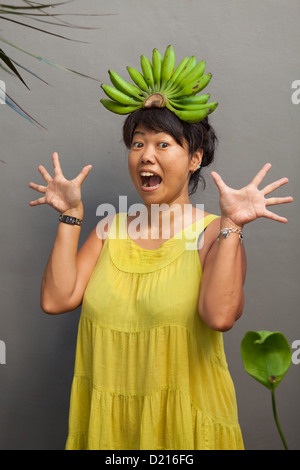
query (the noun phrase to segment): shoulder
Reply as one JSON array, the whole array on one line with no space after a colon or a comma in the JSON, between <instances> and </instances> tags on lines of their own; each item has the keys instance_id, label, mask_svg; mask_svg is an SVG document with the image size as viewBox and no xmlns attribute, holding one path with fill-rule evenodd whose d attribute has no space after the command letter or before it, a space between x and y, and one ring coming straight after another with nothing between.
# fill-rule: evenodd
<instances>
[{"instance_id":1,"label":"shoulder","mask_svg":"<svg viewBox=\"0 0 300 470\"><path fill-rule=\"evenodd\" d=\"M202 233L201 240L198 241L198 245L199 247L198 251L201 264L202 268L204 268L205 263L207 255L216 244L217 239L217 235L220 229L221 218L219 215L207 212L203 212L204 226L204 230Z\"/></svg>"},{"instance_id":2,"label":"shoulder","mask_svg":"<svg viewBox=\"0 0 300 470\"><path fill-rule=\"evenodd\" d=\"M203 222L203 228L205 232L206 238L206 242L210 240L215 234L217 237L217 234L220 229L220 222L221 218L220 215L204 211L197 208L194 208L193 220L196 221L202 220Z\"/></svg>"}]
</instances>

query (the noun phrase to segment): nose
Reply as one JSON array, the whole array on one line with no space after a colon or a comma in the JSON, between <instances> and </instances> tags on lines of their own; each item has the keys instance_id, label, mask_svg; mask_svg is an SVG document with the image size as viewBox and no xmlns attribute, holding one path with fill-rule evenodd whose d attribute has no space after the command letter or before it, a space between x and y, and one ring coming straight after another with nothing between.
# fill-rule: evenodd
<instances>
[{"instance_id":1,"label":"nose","mask_svg":"<svg viewBox=\"0 0 300 470\"><path fill-rule=\"evenodd\" d=\"M154 146L150 145L146 145L148 146L144 146L140 161L144 164L151 163L155 163L155 153Z\"/></svg>"}]
</instances>

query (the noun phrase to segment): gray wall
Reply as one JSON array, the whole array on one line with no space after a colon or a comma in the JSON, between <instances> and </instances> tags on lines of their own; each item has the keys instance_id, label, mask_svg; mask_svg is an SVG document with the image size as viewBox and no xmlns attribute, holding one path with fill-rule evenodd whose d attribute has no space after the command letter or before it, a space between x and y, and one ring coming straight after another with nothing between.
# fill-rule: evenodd
<instances>
[{"instance_id":1,"label":"gray wall","mask_svg":"<svg viewBox=\"0 0 300 470\"><path fill-rule=\"evenodd\" d=\"M154 46L163 52L168 44L173 44L178 60L192 54L207 60L207 68L214 76L209 88L211 95L221 104L211 118L221 142L212 169L220 172L226 182L236 188L246 185L265 163L270 161L274 166L266 178L266 183L284 176L291 178L288 187L278 190L277 195L294 195L294 204L275 209L290 219L287 225L261 219L245 227L245 243L248 261L244 315L232 330L224 335L228 361L236 389L241 425L247 449L281 449L282 445L274 423L269 392L245 373L240 356L240 343L246 331L264 329L283 332L291 344L300 338L299 303L299 218L298 198L300 105L292 104L292 82L300 79L299 46L300 0L119 0L87 0L69 3L59 12L97 13L116 13L102 18L61 17L79 25L101 26L96 32L51 27L52 31L86 41L91 44L73 43L8 24L2 25L4 37L37 54L108 83L107 69L111 68L126 77L126 65L139 68L139 57L143 52L150 58ZM83 186L85 213L80 244L99 221L95 208L104 201L118 206L118 195L128 195L128 205L139 202L127 172L126 152L121 142L122 117L112 115L99 104L102 93L99 83L53 69L3 44L2 48L10 52L16 60L32 69L55 87L49 87L23 72L30 87L30 92L17 80L1 72L0 78L6 82L8 93L33 116L48 128L48 132L40 131L4 105L0 106L1 132L1 159L7 163L0 163L1 193L1 297L0 340L6 343L6 365L0 365L0 449L63 449L66 440L69 398L74 362L76 338L80 309L58 317L46 316L39 307L40 282L54 239L58 223L58 213L46 206L31 208L28 204L36 195L28 186L29 181L43 181L36 167L41 163L52 173L51 156L55 150L59 153L64 173L69 180L76 176L84 165L93 164L93 169ZM293 363L284 381L277 390L279 418L290 448L300 449L298 428L299 418L300 366ZM204 203L206 211L218 213L218 193L207 168L205 172L207 188L193 196L192 203Z\"/></svg>"}]
</instances>

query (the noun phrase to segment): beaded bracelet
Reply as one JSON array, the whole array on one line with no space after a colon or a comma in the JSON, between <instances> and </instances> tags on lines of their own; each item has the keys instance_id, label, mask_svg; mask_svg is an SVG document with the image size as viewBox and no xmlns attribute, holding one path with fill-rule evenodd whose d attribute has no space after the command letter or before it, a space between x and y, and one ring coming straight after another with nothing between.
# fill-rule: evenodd
<instances>
[{"instance_id":1,"label":"beaded bracelet","mask_svg":"<svg viewBox=\"0 0 300 470\"><path fill-rule=\"evenodd\" d=\"M217 241L219 241L220 237L221 234L222 236L222 238L228 238L229 234L232 233L238 233L239 235L240 242L242 245L243 241L243 237L244 238L242 230L230 228L224 228L219 231L217 235Z\"/></svg>"},{"instance_id":2,"label":"beaded bracelet","mask_svg":"<svg viewBox=\"0 0 300 470\"><path fill-rule=\"evenodd\" d=\"M81 226L83 221L83 220L78 219L78 218L66 215L62 215L62 213L59 217L59 221L64 223L72 225L76 225Z\"/></svg>"}]
</instances>

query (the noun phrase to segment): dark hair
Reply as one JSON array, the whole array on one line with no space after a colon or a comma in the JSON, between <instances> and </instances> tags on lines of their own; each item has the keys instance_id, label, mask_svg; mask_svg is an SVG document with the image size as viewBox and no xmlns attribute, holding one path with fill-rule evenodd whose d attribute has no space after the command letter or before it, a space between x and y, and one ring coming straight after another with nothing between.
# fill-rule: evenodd
<instances>
[{"instance_id":1,"label":"dark hair","mask_svg":"<svg viewBox=\"0 0 300 470\"><path fill-rule=\"evenodd\" d=\"M213 161L215 149L218 141L215 131L208 122L208 117L197 123L189 123L181 120L172 112L165 108L157 108L153 107L140 109L130 114L126 119L123 126L123 139L127 148L131 147L134 132L137 126L140 125L149 130L154 131L160 131L165 132L171 135L179 145L183 146L184 140L187 142L190 156L191 156L198 150L203 148L203 155L201 168L207 166ZM192 174L189 181L190 195L196 192L200 178L205 188L205 181L201 173L201 169Z\"/></svg>"}]
</instances>

